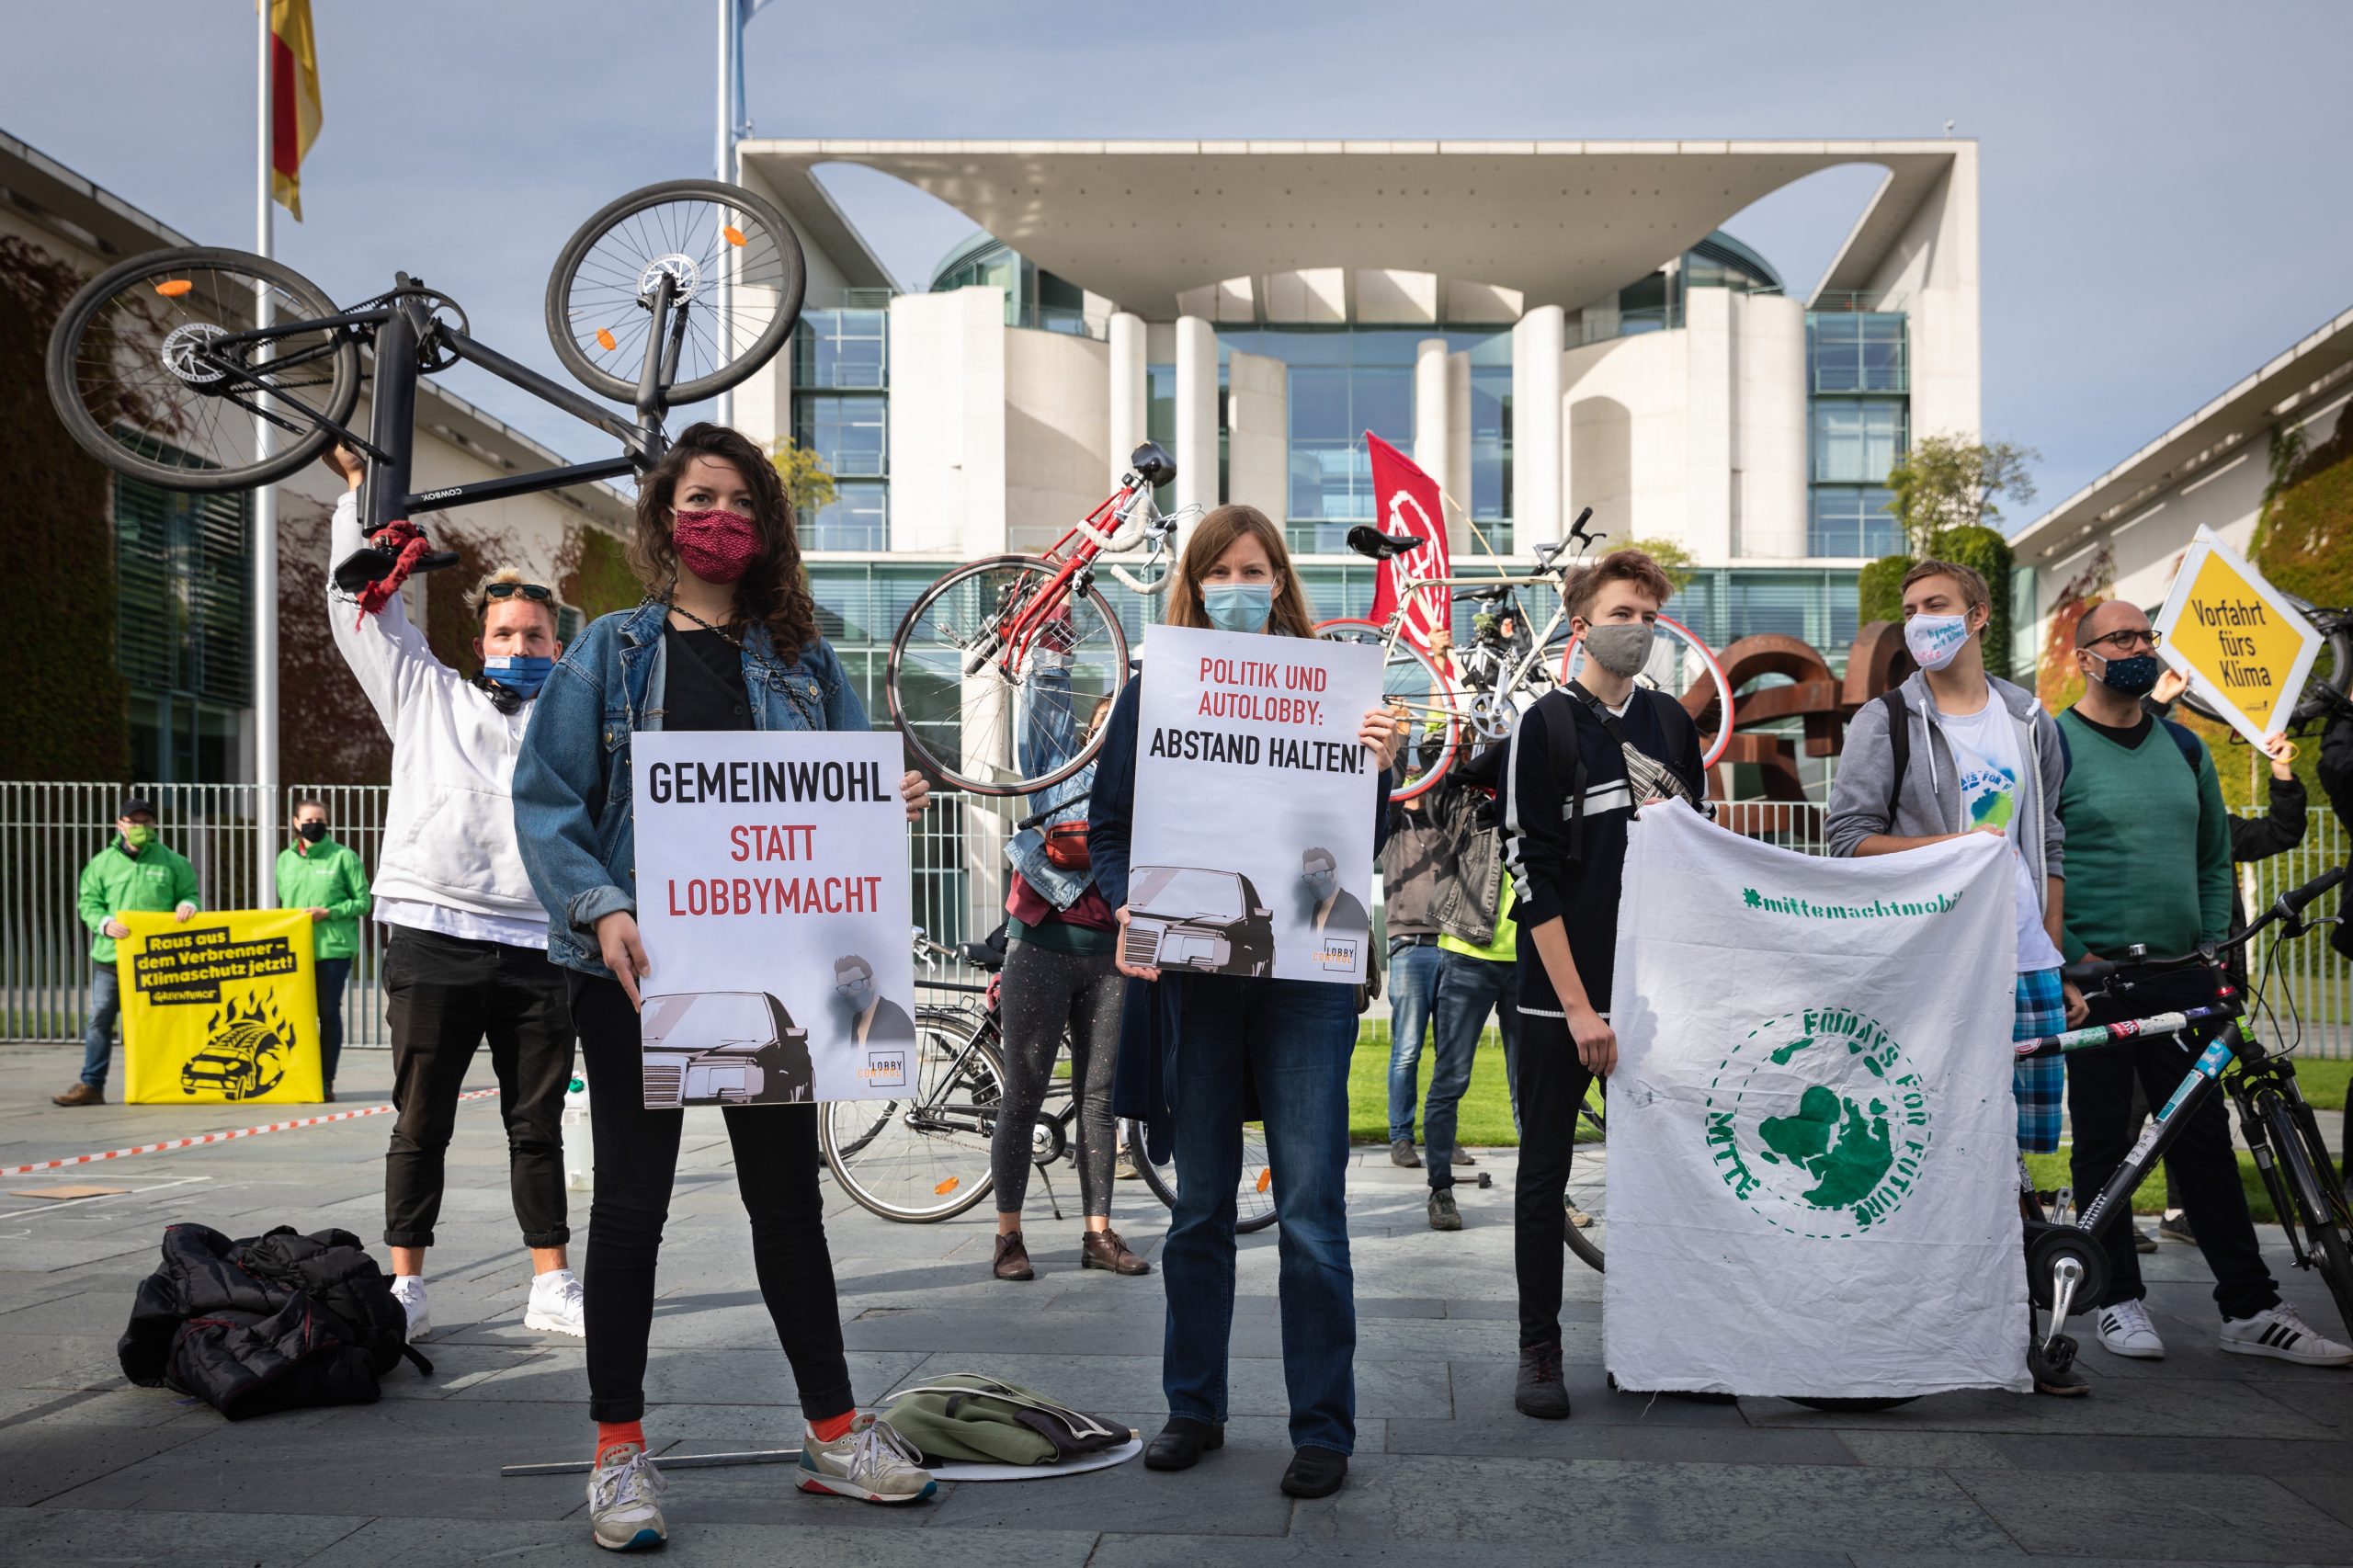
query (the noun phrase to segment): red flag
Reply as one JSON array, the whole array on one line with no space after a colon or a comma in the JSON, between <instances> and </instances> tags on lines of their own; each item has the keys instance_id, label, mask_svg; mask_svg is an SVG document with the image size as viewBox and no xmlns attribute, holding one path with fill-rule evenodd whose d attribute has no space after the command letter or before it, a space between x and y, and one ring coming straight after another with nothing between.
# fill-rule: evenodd
<instances>
[{"instance_id":1,"label":"red flag","mask_svg":"<svg viewBox=\"0 0 2353 1568\"><path fill-rule=\"evenodd\" d=\"M1445 578L1451 572L1439 485L1401 452L1368 430L1365 437L1370 454L1376 524L1383 532L1421 537L1426 544L1383 562L1370 619L1383 625L1403 598L1407 604L1407 628L1415 643L1425 650L1451 642L1450 596L1444 588L1414 593L1409 587L1415 581Z\"/></svg>"}]
</instances>

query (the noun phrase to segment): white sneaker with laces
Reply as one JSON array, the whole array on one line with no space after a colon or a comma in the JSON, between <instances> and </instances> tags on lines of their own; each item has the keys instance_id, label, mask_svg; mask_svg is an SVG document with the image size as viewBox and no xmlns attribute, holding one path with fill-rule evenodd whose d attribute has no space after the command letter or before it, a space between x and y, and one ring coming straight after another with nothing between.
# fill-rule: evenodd
<instances>
[{"instance_id":1,"label":"white sneaker with laces","mask_svg":"<svg viewBox=\"0 0 2353 1568\"><path fill-rule=\"evenodd\" d=\"M631 1551L661 1546L666 1540L666 1527L656 1499L665 1483L655 1463L637 1444L624 1443L606 1450L586 1488L595 1544L607 1550Z\"/></svg>"},{"instance_id":2,"label":"white sneaker with laces","mask_svg":"<svg viewBox=\"0 0 2353 1568\"><path fill-rule=\"evenodd\" d=\"M425 1283L420 1276L398 1276L393 1281L392 1293L404 1308L407 1318L406 1338L411 1343L418 1342L430 1333L432 1327Z\"/></svg>"},{"instance_id":3,"label":"white sneaker with laces","mask_svg":"<svg viewBox=\"0 0 2353 1568\"><path fill-rule=\"evenodd\" d=\"M571 1269L563 1268L535 1276L523 1322L526 1328L585 1337L584 1294L581 1284Z\"/></svg>"},{"instance_id":4,"label":"white sneaker with laces","mask_svg":"<svg viewBox=\"0 0 2353 1568\"><path fill-rule=\"evenodd\" d=\"M2291 1305L2282 1302L2248 1319L2225 1319L2221 1331L2220 1347L2225 1352L2274 1358L2305 1365L2333 1367L2353 1365L2353 1348L2325 1337L2304 1322Z\"/></svg>"},{"instance_id":5,"label":"white sneaker with laces","mask_svg":"<svg viewBox=\"0 0 2353 1568\"><path fill-rule=\"evenodd\" d=\"M880 1504L903 1504L925 1500L937 1491L937 1482L915 1462L919 1453L889 1425L870 1413L858 1415L847 1433L829 1443L819 1440L813 1430L804 1429L800 1462L801 1490Z\"/></svg>"},{"instance_id":6,"label":"white sneaker with laces","mask_svg":"<svg viewBox=\"0 0 2353 1568\"><path fill-rule=\"evenodd\" d=\"M2131 1358L2162 1359L2165 1349L2143 1302L2137 1300L2101 1309L2097 1318L2097 1336L2101 1346L2112 1354Z\"/></svg>"}]
</instances>

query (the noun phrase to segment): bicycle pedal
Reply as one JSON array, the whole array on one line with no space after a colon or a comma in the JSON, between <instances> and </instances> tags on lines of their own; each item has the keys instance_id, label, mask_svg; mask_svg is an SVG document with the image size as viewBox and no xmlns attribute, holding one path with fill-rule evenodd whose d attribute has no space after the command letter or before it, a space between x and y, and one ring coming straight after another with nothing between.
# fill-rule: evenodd
<instances>
[{"instance_id":1,"label":"bicycle pedal","mask_svg":"<svg viewBox=\"0 0 2353 1568\"><path fill-rule=\"evenodd\" d=\"M1493 1184L1491 1172L1480 1171L1477 1176L1477 1186L1483 1189L1491 1187Z\"/></svg>"}]
</instances>

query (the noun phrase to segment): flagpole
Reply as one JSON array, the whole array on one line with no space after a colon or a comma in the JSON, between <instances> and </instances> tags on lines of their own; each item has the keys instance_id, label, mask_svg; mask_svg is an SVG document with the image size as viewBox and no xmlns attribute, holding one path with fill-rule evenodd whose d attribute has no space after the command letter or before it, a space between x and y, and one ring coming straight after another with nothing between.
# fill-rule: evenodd
<instances>
[{"instance_id":1,"label":"flagpole","mask_svg":"<svg viewBox=\"0 0 2353 1568\"><path fill-rule=\"evenodd\" d=\"M256 837L255 881L256 908L275 906L274 869L277 844L279 789L278 570L278 509L275 485L266 483L255 489L252 514L253 554L253 697L255 731ZM267 259L272 254L273 152L272 39L270 0L256 0L258 51L257 177L256 254ZM266 328L272 323L271 301L267 283L256 284L256 326ZM271 428L267 420L256 417L256 454L266 460L272 451Z\"/></svg>"},{"instance_id":2,"label":"flagpole","mask_svg":"<svg viewBox=\"0 0 2353 1568\"><path fill-rule=\"evenodd\" d=\"M740 45L738 0L716 0L718 23L717 108L715 159L716 178L724 183L734 182L733 153L734 124L734 51ZM728 353L733 259L729 247L720 247L714 293L714 341L722 354ZM715 418L722 426L733 426L734 399L732 388L718 394Z\"/></svg>"}]
</instances>

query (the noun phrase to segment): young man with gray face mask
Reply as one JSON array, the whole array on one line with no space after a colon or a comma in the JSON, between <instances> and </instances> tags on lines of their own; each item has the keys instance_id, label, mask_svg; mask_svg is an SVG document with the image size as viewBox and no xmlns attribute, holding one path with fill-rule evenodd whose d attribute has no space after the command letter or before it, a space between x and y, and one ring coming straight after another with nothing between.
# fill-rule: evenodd
<instances>
[{"instance_id":1,"label":"young man with gray face mask","mask_svg":"<svg viewBox=\"0 0 2353 1568\"><path fill-rule=\"evenodd\" d=\"M1697 726L1674 697L1634 684L1651 654L1659 614L1674 587L1654 559L1638 551L1621 549L1571 579L1563 597L1586 662L1574 683L1545 694L1521 718L1511 740L1505 793L1505 858L1515 883L1520 1028L1518 1082L1522 1138L1515 1199L1521 1357L1514 1403L1525 1415L1561 1420L1571 1413L1562 1374L1561 1329L1566 1187L1578 1114L1593 1080L1614 1070L1618 1046L1608 1019L1622 871L1632 812L1644 804L1677 798L1703 810L1706 785Z\"/></svg>"}]
</instances>

